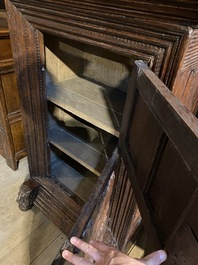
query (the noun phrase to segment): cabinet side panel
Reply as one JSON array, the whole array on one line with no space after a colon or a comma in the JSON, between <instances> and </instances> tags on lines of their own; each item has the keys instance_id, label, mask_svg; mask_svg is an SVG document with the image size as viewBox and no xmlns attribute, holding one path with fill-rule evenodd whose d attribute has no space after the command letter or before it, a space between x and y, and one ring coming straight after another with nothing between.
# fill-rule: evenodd
<instances>
[{"instance_id":1,"label":"cabinet side panel","mask_svg":"<svg viewBox=\"0 0 198 265\"><path fill-rule=\"evenodd\" d=\"M185 49L184 57L176 78L173 85L173 89L172 89L174 93L182 102L189 110L195 114L198 110L198 30L194 30L193 32L189 32L189 39Z\"/></svg>"}]
</instances>

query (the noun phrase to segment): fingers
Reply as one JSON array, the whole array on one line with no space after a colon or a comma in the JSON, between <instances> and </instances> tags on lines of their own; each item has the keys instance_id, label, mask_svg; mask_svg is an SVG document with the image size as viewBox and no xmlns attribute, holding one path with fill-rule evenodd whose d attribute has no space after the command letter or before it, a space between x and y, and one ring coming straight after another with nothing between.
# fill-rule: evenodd
<instances>
[{"instance_id":1,"label":"fingers","mask_svg":"<svg viewBox=\"0 0 198 265\"><path fill-rule=\"evenodd\" d=\"M83 258L76 255L66 250L64 250L62 254L63 258L75 265L91 265L93 264Z\"/></svg>"},{"instance_id":2,"label":"fingers","mask_svg":"<svg viewBox=\"0 0 198 265\"><path fill-rule=\"evenodd\" d=\"M90 241L90 244L87 243L76 237L72 237L70 241L75 246L82 251L87 254L95 260L97 264L103 264L107 257L109 261L113 259L116 260L116 265L118 260L119 259L121 265L124 261L131 259L131 258L124 254L120 252L116 249L110 246L98 241ZM143 259L139 260L139 263L137 259L137 264L154 265L159 265L165 261L167 257L166 251L160 250L150 254ZM70 262L75 265L92 265L92 263L87 260L72 253L66 250L62 254L64 258Z\"/></svg>"},{"instance_id":3,"label":"fingers","mask_svg":"<svg viewBox=\"0 0 198 265\"><path fill-rule=\"evenodd\" d=\"M93 246L87 243L76 237L72 237L70 241L72 244L81 250L85 253L87 254L95 260L96 260L100 259L100 255L97 249Z\"/></svg>"},{"instance_id":4,"label":"fingers","mask_svg":"<svg viewBox=\"0 0 198 265\"><path fill-rule=\"evenodd\" d=\"M162 263L167 259L167 255L165 251L161 250L154 252L150 254L143 259L144 262L145 260L145 264L148 265L158 265Z\"/></svg>"}]
</instances>

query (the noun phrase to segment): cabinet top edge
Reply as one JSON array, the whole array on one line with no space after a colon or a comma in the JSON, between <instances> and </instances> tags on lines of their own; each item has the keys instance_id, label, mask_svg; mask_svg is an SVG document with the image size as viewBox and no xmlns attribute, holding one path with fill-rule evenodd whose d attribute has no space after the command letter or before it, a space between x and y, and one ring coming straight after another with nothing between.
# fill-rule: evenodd
<instances>
[{"instance_id":1,"label":"cabinet top edge","mask_svg":"<svg viewBox=\"0 0 198 265\"><path fill-rule=\"evenodd\" d=\"M152 0L114 0L107 2L104 0L84 0L83 2L79 0L61 0L63 1L55 0L5 0L10 2L18 8L23 14L27 11L32 11L38 8L46 11L44 12L50 14L55 11L62 14L74 14L89 17L96 18L99 20L105 20L110 21L115 18L119 21L120 20L129 20L140 19L144 20L146 19L154 21L158 20L158 24L163 23L167 23L190 27L197 28L198 24L198 2L195 0L168 0L165 2L161 0L156 1Z\"/></svg>"}]
</instances>

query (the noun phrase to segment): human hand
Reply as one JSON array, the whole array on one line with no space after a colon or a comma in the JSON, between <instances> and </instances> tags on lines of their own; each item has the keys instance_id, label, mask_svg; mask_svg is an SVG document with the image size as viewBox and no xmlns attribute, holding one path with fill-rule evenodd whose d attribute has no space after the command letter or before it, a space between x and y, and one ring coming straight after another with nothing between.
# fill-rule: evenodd
<instances>
[{"instance_id":1,"label":"human hand","mask_svg":"<svg viewBox=\"0 0 198 265\"><path fill-rule=\"evenodd\" d=\"M142 259L135 259L126 255L115 248L98 241L91 241L89 244L76 237L72 237L70 241L75 246L79 249L93 258L95 264L98 265L159 265L165 261L167 257L166 253L162 250L157 251L150 254ZM66 250L64 250L62 254L63 258L75 265L92 265L92 262L89 261L84 258L78 256Z\"/></svg>"}]
</instances>

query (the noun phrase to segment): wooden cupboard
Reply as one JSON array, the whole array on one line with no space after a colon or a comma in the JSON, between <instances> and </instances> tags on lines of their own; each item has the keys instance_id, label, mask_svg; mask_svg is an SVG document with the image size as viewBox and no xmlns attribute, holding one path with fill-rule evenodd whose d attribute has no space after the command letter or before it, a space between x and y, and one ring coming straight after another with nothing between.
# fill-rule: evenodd
<instances>
[{"instance_id":1,"label":"wooden cupboard","mask_svg":"<svg viewBox=\"0 0 198 265\"><path fill-rule=\"evenodd\" d=\"M16 170L19 159L26 155L25 149L23 129L21 115L19 99L16 79L16 75L14 70L14 66L8 28L6 14L4 10L0 10L0 154L6 159L6 163L14 170Z\"/></svg>"},{"instance_id":2,"label":"wooden cupboard","mask_svg":"<svg viewBox=\"0 0 198 265\"><path fill-rule=\"evenodd\" d=\"M115 231L117 223L121 222L123 230L116 231L122 239L118 245L124 247L128 239L135 231L142 218L152 239L151 249L166 245L168 238L173 235L172 230L183 213L182 208L188 209L188 204L197 187L196 181L191 175L188 189L186 180L182 181L181 191L188 190L179 208L170 202L180 193L176 188L180 174L184 178L183 173L190 174L173 147L162 134L157 121L153 117L144 103L140 100L132 111L138 110L132 123L127 113L131 113L132 100L128 102L133 80L137 79L138 75L131 76L136 60L142 59L193 114L189 114L196 120L198 91L197 86L197 18L198 8L194 1L126 1L84 1L38 1L6 0L6 6L9 19L9 26L22 106L30 174L30 179L22 185L18 198L20 209L27 210L35 203L65 234L74 233L81 235L81 228L85 228L92 213L116 165L119 179L114 189L118 191L113 197L118 209L123 210L123 205L129 207L123 213L129 225L125 227L118 212L113 216ZM122 167L115 157L122 158L123 140L120 129L122 123L122 127L129 131L133 124L129 146L133 148L134 159L125 158ZM152 207L157 210L155 218L159 224L160 232L150 221L144 201L148 194L152 197ZM161 184L171 188L170 197L166 198L166 192L158 193ZM161 223L166 213L171 213L172 219L167 226ZM135 164L136 179L133 173L125 182L124 178ZM114 153L113 158L109 160L113 150L119 142L119 152ZM161 204L157 202L159 198L165 202L162 215L160 215ZM169 177L158 177L170 167ZM165 114L166 109L163 104L158 110ZM156 170L162 161L162 169ZM95 197L90 195L94 188ZM54 263L59 264L59 256ZM172 124L165 124L172 129ZM141 211L140 216L136 201ZM124 108L129 112L123 114ZM168 116L175 112L167 112ZM195 139L193 145L198 144ZM129 197L124 196L127 191ZM158 181L153 181L154 176ZM190 226L194 233L195 229ZM166 131L163 124L162 129Z\"/></svg>"}]
</instances>

